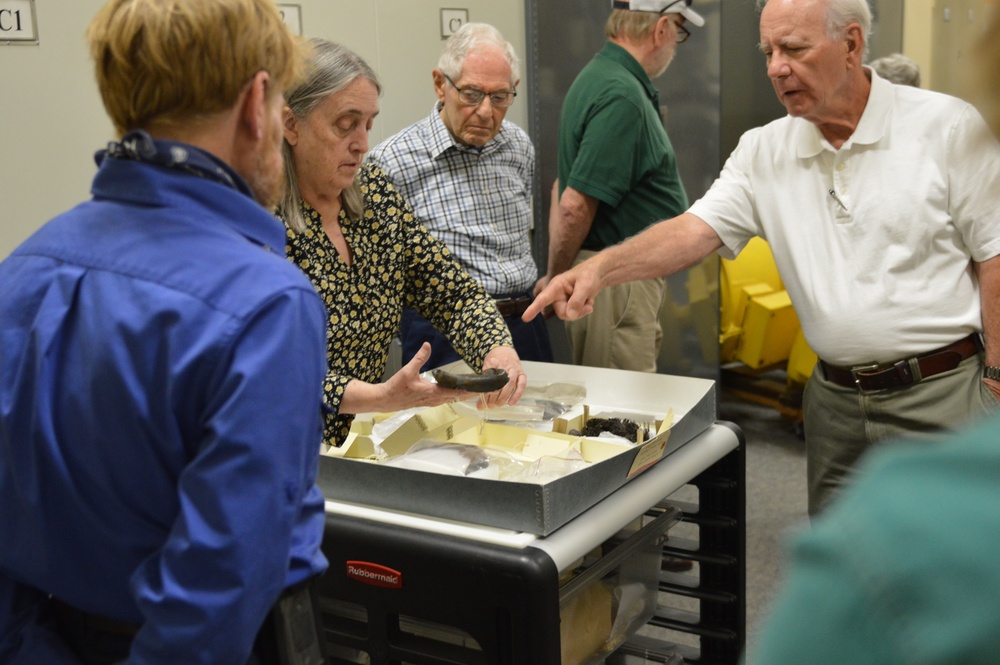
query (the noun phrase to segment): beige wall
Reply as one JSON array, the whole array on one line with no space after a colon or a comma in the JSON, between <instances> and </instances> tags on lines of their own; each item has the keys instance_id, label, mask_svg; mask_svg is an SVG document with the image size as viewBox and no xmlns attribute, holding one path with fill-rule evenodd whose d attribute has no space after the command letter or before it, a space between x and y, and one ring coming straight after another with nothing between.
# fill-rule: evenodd
<instances>
[{"instance_id":1,"label":"beige wall","mask_svg":"<svg viewBox=\"0 0 1000 665\"><path fill-rule=\"evenodd\" d=\"M904 54L915 60L920 67L922 76L923 86L927 88L932 76L932 59L931 40L934 5L935 0L907 0L904 7L903 42L903 48Z\"/></svg>"},{"instance_id":2,"label":"beige wall","mask_svg":"<svg viewBox=\"0 0 1000 665\"><path fill-rule=\"evenodd\" d=\"M94 171L93 153L114 137L97 93L83 37L84 29L105 0L35 0L38 45L0 46L0 258L4 257L46 220L86 198ZM377 70L383 85L382 111L371 136L373 144L429 113L434 100L430 74L442 47L440 8L467 8L470 21L491 22L503 32L524 59L525 33L524 0L448 0L443 4L434 0L295 0L301 8L303 34L341 42L359 53ZM507 118L527 128L526 85L522 82L519 95Z\"/></svg>"},{"instance_id":3,"label":"beige wall","mask_svg":"<svg viewBox=\"0 0 1000 665\"><path fill-rule=\"evenodd\" d=\"M972 69L970 56L972 48L1000 3L998 0L906 0L904 15L903 53L918 62L921 68L923 87L959 96L976 103L976 94L970 87L968 76Z\"/></svg>"},{"instance_id":4,"label":"beige wall","mask_svg":"<svg viewBox=\"0 0 1000 665\"><path fill-rule=\"evenodd\" d=\"M94 169L93 153L113 137L113 129L106 117L97 92L83 36L87 24L102 3L98 0L35 0L36 24L40 45L0 46L0 189L0 257L4 257L19 243L51 216L70 207L87 196Z\"/></svg>"},{"instance_id":5,"label":"beige wall","mask_svg":"<svg viewBox=\"0 0 1000 665\"><path fill-rule=\"evenodd\" d=\"M970 57L973 44L978 40L984 30L987 11L985 0L935 0L932 21L932 71L929 79L932 88L939 91L964 97L974 101L968 88L969 81L967 77L971 69Z\"/></svg>"}]
</instances>

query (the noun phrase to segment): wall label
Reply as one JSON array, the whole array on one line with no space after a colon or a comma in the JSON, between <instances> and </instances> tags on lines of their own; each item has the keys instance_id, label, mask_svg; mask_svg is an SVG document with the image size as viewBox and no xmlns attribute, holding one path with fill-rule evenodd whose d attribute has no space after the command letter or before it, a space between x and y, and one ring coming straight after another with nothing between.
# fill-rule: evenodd
<instances>
[{"instance_id":1,"label":"wall label","mask_svg":"<svg viewBox=\"0 0 1000 665\"><path fill-rule=\"evenodd\" d=\"M34 0L0 0L0 45L29 44L38 44Z\"/></svg>"},{"instance_id":2,"label":"wall label","mask_svg":"<svg viewBox=\"0 0 1000 665\"><path fill-rule=\"evenodd\" d=\"M292 33L298 36L302 36L302 28L301 5L296 4L278 3L277 7L281 15L283 21Z\"/></svg>"},{"instance_id":3,"label":"wall label","mask_svg":"<svg viewBox=\"0 0 1000 665\"><path fill-rule=\"evenodd\" d=\"M441 8L440 12L441 18L441 38L446 39L459 30L464 24L468 22L468 9Z\"/></svg>"}]
</instances>

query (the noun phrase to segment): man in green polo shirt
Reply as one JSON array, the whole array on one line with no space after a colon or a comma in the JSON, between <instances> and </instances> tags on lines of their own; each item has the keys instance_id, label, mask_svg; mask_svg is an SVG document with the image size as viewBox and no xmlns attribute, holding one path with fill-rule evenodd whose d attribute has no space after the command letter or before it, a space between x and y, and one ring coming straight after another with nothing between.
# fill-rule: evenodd
<instances>
[{"instance_id":1,"label":"man in green polo shirt","mask_svg":"<svg viewBox=\"0 0 1000 665\"><path fill-rule=\"evenodd\" d=\"M576 78L564 101L560 121L558 159L558 175L549 222L550 245L547 274L538 281L536 294L551 278L592 255L635 234L659 220L675 216L687 210L688 200L679 176L674 151L661 121L658 93L651 80L662 74L671 62L677 45L689 35L686 25L702 26L705 20L689 7L691 0L616 0L604 29L609 41ZM574 364L655 372L661 334L658 312L665 295L665 281L661 278L627 284L602 291L595 301L593 313L579 321L565 322Z\"/></svg>"}]
</instances>

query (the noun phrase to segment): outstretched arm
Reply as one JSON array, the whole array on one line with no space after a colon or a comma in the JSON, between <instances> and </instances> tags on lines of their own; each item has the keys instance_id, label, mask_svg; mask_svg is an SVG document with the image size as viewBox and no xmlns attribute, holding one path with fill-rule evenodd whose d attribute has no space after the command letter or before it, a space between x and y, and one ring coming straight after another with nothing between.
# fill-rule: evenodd
<instances>
[{"instance_id":1,"label":"outstretched arm","mask_svg":"<svg viewBox=\"0 0 1000 665\"><path fill-rule=\"evenodd\" d=\"M592 312L594 298L601 289L632 281L669 275L692 266L722 246L722 241L714 230L700 218L690 213L684 213L677 217L662 221L622 243L607 249L572 269L553 278L522 316L527 322L551 304L561 319L575 320Z\"/></svg>"}]
</instances>

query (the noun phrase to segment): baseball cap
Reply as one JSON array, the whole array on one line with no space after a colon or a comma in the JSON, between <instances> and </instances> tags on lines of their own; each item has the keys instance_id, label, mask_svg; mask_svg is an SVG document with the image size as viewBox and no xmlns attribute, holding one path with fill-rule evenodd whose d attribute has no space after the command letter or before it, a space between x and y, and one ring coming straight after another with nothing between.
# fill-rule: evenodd
<instances>
[{"instance_id":1,"label":"baseball cap","mask_svg":"<svg viewBox=\"0 0 1000 665\"><path fill-rule=\"evenodd\" d=\"M659 13L677 13L683 16L687 22L699 27L704 26L704 18L690 7L692 0L612 0L612 8L636 11L643 11Z\"/></svg>"}]
</instances>

